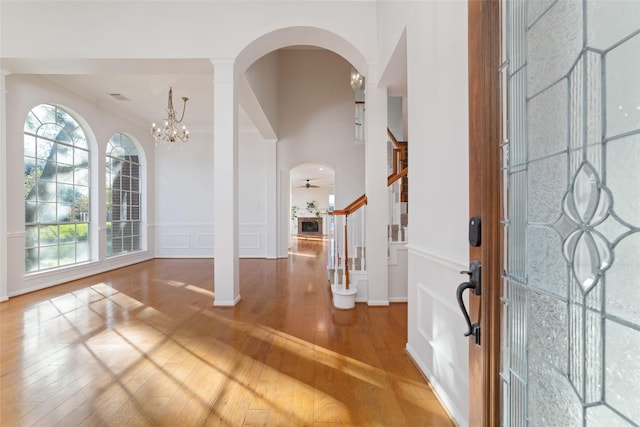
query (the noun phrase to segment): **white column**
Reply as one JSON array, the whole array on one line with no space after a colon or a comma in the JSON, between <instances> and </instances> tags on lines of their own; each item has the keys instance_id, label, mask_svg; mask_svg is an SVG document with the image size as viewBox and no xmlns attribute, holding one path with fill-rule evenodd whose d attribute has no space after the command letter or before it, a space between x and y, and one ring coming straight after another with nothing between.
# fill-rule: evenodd
<instances>
[{"instance_id":1,"label":"white column","mask_svg":"<svg viewBox=\"0 0 640 427\"><path fill-rule=\"evenodd\" d=\"M266 140L266 207L266 219L267 223L266 236L266 259L277 259L278 248L277 244L278 236L277 232L278 228L278 193L277 189L278 185L277 149L277 140Z\"/></svg>"},{"instance_id":2,"label":"white column","mask_svg":"<svg viewBox=\"0 0 640 427\"><path fill-rule=\"evenodd\" d=\"M214 248L214 306L233 306L240 301L239 282L238 200L238 101L236 88L237 80L234 59L217 59L212 61L214 68L214 184L213 190L214 202L215 239Z\"/></svg>"},{"instance_id":3,"label":"white column","mask_svg":"<svg viewBox=\"0 0 640 427\"><path fill-rule=\"evenodd\" d=\"M8 219L7 210L7 190L6 186L8 169L7 168L7 147L6 143L7 139L6 130L6 77L8 73L0 69L0 172L5 175L0 178L0 274L0 301L5 301L8 299L7 276L7 259L8 255L7 248L7 223Z\"/></svg>"},{"instance_id":4,"label":"white column","mask_svg":"<svg viewBox=\"0 0 640 427\"><path fill-rule=\"evenodd\" d=\"M365 185L368 202L366 218L367 273L368 281L369 305L389 305L388 277L387 240L388 212L387 171L387 87L377 87L378 77L377 63L368 63L368 75L365 80L366 87L365 91L366 107L365 130Z\"/></svg>"}]
</instances>

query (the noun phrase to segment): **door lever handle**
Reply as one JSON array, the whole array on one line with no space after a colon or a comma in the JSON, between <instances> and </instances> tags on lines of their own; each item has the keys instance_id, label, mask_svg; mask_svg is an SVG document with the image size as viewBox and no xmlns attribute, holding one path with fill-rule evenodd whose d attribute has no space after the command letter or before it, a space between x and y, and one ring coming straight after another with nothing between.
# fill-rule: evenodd
<instances>
[{"instance_id":1,"label":"door lever handle","mask_svg":"<svg viewBox=\"0 0 640 427\"><path fill-rule=\"evenodd\" d=\"M481 295L481 266L479 261L472 261L470 265L469 271L462 271L461 274L469 274L469 281L461 283L458 287L456 294L458 303L467 324L468 330L463 336L473 336L475 344L480 345L480 325L474 322L472 323L462 298L464 291L468 289L472 291L476 295Z\"/></svg>"}]
</instances>

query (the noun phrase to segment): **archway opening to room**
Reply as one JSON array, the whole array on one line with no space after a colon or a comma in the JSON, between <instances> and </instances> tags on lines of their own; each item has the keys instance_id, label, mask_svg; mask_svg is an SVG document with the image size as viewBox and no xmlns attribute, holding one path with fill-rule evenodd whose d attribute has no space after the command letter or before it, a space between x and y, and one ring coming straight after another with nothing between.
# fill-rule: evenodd
<instances>
[{"instance_id":1,"label":"archway opening to room","mask_svg":"<svg viewBox=\"0 0 640 427\"><path fill-rule=\"evenodd\" d=\"M312 237L323 238L333 234L333 218L329 213L335 209L335 172L331 167L321 163L304 163L290 169L289 173L290 183L290 212L289 234L293 237Z\"/></svg>"}]
</instances>

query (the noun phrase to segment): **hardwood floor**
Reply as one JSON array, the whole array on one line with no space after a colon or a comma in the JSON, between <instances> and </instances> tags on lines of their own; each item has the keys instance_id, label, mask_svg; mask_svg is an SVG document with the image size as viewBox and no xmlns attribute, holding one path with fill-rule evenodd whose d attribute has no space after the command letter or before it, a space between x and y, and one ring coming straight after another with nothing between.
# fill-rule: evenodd
<instances>
[{"instance_id":1,"label":"hardwood floor","mask_svg":"<svg viewBox=\"0 0 640 427\"><path fill-rule=\"evenodd\" d=\"M0 304L1 337L0 376L0 426L229 426L252 425L279 426L299 425L416 426L449 426L454 425L405 352L407 308L405 303L377 308L358 303L354 310L344 311L333 308L326 275L325 241L300 239L295 243L288 260L241 259L241 301L235 308L213 308L213 260L157 259L18 297Z\"/></svg>"}]
</instances>

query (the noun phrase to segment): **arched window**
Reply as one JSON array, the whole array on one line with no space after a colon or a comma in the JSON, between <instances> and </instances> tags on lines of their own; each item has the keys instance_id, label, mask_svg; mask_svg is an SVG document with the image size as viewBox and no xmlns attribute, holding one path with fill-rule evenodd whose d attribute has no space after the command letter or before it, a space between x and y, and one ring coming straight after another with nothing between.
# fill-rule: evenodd
<instances>
[{"instance_id":1,"label":"arched window","mask_svg":"<svg viewBox=\"0 0 640 427\"><path fill-rule=\"evenodd\" d=\"M83 130L70 114L56 106L43 104L32 109L27 115L24 126L24 179L26 235L25 242L25 272L34 272L88 261L91 257L89 229L90 213L90 154L87 139Z\"/></svg>"},{"instance_id":2,"label":"arched window","mask_svg":"<svg viewBox=\"0 0 640 427\"><path fill-rule=\"evenodd\" d=\"M141 250L140 173L140 163L137 149L131 140L121 133L117 133L112 136L107 146L106 155L106 180L107 186L106 190L107 256L112 256Z\"/></svg>"}]
</instances>

